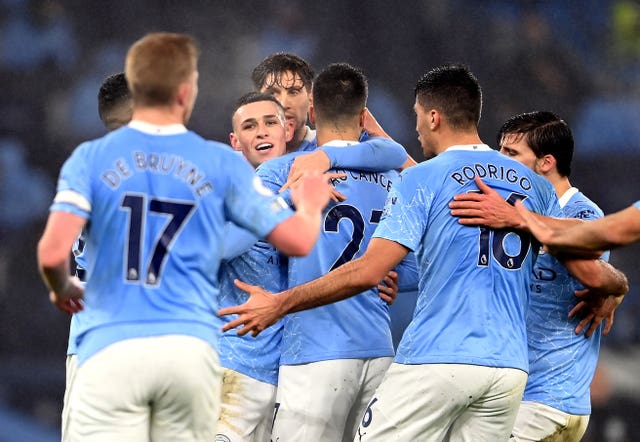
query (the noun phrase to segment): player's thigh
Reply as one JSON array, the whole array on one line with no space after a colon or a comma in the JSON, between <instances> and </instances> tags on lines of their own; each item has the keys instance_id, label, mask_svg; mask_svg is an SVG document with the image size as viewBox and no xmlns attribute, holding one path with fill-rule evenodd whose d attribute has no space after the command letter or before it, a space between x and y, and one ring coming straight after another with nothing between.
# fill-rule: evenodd
<instances>
[{"instance_id":1,"label":"player's thigh","mask_svg":"<svg viewBox=\"0 0 640 442\"><path fill-rule=\"evenodd\" d=\"M198 441L209 442L214 439L220 410L222 371L216 351L206 342L191 336L174 335L157 338L158 351L164 351L164 358L159 358L158 374L153 393L153 405L151 411L151 437L153 441Z\"/></svg>"},{"instance_id":2,"label":"player's thigh","mask_svg":"<svg viewBox=\"0 0 640 442\"><path fill-rule=\"evenodd\" d=\"M453 420L460 412L466 400L465 393L458 389L455 377L451 377L451 364L424 364L412 365L392 363L363 415L354 440L361 441L397 440L402 441L441 441L444 437L447 429Z\"/></svg>"},{"instance_id":3,"label":"player's thigh","mask_svg":"<svg viewBox=\"0 0 640 442\"><path fill-rule=\"evenodd\" d=\"M513 429L510 441L514 441L521 442L547 440L553 441L574 442L579 442L586 431L589 419L589 415L573 415L541 403L527 401L521 403Z\"/></svg>"},{"instance_id":4,"label":"player's thigh","mask_svg":"<svg viewBox=\"0 0 640 442\"><path fill-rule=\"evenodd\" d=\"M222 399L220 415L218 422L216 441L225 442L236 442L240 441L253 442L261 442L270 440L276 393L276 386L268 383L262 382L231 369L225 369L223 374L222 391Z\"/></svg>"},{"instance_id":5,"label":"player's thigh","mask_svg":"<svg viewBox=\"0 0 640 442\"><path fill-rule=\"evenodd\" d=\"M385 375L393 359L392 357L370 358L363 363L361 374L360 389L355 398L347 419L345 425L345 429L343 437L343 441L352 441L356 433L365 411L370 401Z\"/></svg>"},{"instance_id":6,"label":"player's thigh","mask_svg":"<svg viewBox=\"0 0 640 442\"><path fill-rule=\"evenodd\" d=\"M78 367L69 402L68 432L69 440L76 442L85 441L132 440L149 440L149 410L147 397L143 392L147 390L145 379L141 379L140 374L148 372L147 359L134 353L140 340L126 340L109 345L91 357Z\"/></svg>"},{"instance_id":7,"label":"player's thigh","mask_svg":"<svg viewBox=\"0 0 640 442\"><path fill-rule=\"evenodd\" d=\"M357 359L339 359L296 365L281 366L280 370L272 435L273 440L341 440L345 427L345 423L360 388L361 373L365 360Z\"/></svg>"},{"instance_id":8,"label":"player's thigh","mask_svg":"<svg viewBox=\"0 0 640 442\"><path fill-rule=\"evenodd\" d=\"M468 404L458 418L453 422L450 432L450 441L508 441L521 401L527 378L527 373L517 369L474 366L458 366L462 368L457 375L461 380L461 388L469 394Z\"/></svg>"},{"instance_id":9,"label":"player's thigh","mask_svg":"<svg viewBox=\"0 0 640 442\"><path fill-rule=\"evenodd\" d=\"M79 367L70 398L69 433L72 441L102 441L125 440L146 441L151 435L156 440L213 440L219 409L221 373L215 350L206 342L193 337L169 335L164 336L125 340L110 345L87 360ZM164 437L164 426L170 426L169 437ZM202 433L207 433L202 437L193 437Z\"/></svg>"},{"instance_id":10,"label":"player's thigh","mask_svg":"<svg viewBox=\"0 0 640 442\"><path fill-rule=\"evenodd\" d=\"M393 363L389 369L364 414L358 430L357 440L385 440L440 441L444 439L453 423L463 414L475 398L479 397L493 381L494 377L491 371L479 370L475 366L455 364L434 364L408 365Z\"/></svg>"},{"instance_id":11,"label":"player's thigh","mask_svg":"<svg viewBox=\"0 0 640 442\"><path fill-rule=\"evenodd\" d=\"M71 354L66 356L65 389L63 401L63 407L61 419L61 438L62 442L67 442L69 439L68 431L69 411L69 402L73 385L77 371L77 355Z\"/></svg>"}]
</instances>

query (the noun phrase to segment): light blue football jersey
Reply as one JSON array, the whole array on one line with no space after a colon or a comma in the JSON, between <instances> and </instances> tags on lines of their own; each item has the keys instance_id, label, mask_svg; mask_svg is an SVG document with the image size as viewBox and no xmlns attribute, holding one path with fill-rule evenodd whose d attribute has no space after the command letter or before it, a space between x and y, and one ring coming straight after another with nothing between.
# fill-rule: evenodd
<instances>
[{"instance_id":1,"label":"light blue football jersey","mask_svg":"<svg viewBox=\"0 0 640 442\"><path fill-rule=\"evenodd\" d=\"M238 279L253 285L258 285L271 292L280 292L288 287L287 279L288 265L287 257L279 253L266 242L258 242L245 252L249 245L255 242L247 232L228 224L225 236L225 255L228 259L222 262L219 273L221 292L221 307L243 304L249 296L234 286L233 280ZM282 322L278 322L256 337L248 336L241 337L232 332L223 334L220 340L220 365L261 381L276 385L280 360L280 351ZM367 135L362 136L364 142L351 146L348 150L338 146L322 146L321 148L329 157L332 165L338 165L346 168L358 165L376 170L385 170L389 167L401 167L406 160L407 154L403 147L392 140L376 137L372 138ZM276 183L269 184L276 193L284 183L290 168L290 160L286 160ZM306 141L303 148L291 155L291 161L298 155L314 150L317 146L314 138ZM412 284L414 269L402 272L401 280L406 284ZM222 320L229 321L234 317L229 317Z\"/></svg>"},{"instance_id":2,"label":"light blue football jersey","mask_svg":"<svg viewBox=\"0 0 640 442\"><path fill-rule=\"evenodd\" d=\"M74 243L72 250L76 266L75 274L82 282L86 282L86 259L85 254L86 232L84 228L81 234ZM83 311L80 311L72 315L70 323L68 344L67 349L67 355L73 355L77 354L77 350L76 337L80 328L80 322L83 316Z\"/></svg>"},{"instance_id":3,"label":"light blue football jersey","mask_svg":"<svg viewBox=\"0 0 640 442\"><path fill-rule=\"evenodd\" d=\"M248 298L248 294L235 287L233 280L238 279L249 284L260 286L266 290L275 293L279 292L287 288L287 257L279 252L270 244L264 241L259 241L246 252L232 259L223 261L220 267L219 275L220 285L220 304L221 308L243 304ZM219 341L220 351L220 362L223 367L231 369L263 382L277 385L280 354L282 320L261 332L257 337L247 336L240 336L234 332L223 333ZM233 315L222 319L229 322L238 316Z\"/></svg>"},{"instance_id":4,"label":"light blue football jersey","mask_svg":"<svg viewBox=\"0 0 640 442\"><path fill-rule=\"evenodd\" d=\"M248 163L225 145L205 140L180 125L158 127L135 121L128 126L114 131L99 139L81 144L63 165L58 183L58 192L50 210L70 212L87 218L87 236L85 309L76 340L80 363L107 345L124 339L171 334L183 334L198 337L210 343L216 350L221 322L216 313L219 308L217 275L223 247L224 222L230 220L264 238L275 226L293 213L282 200L263 186Z\"/></svg>"},{"instance_id":5,"label":"light blue football jersey","mask_svg":"<svg viewBox=\"0 0 640 442\"><path fill-rule=\"evenodd\" d=\"M450 363L528 369L525 317L531 275L536 250L532 249L530 235L514 230L494 230L482 227L463 226L451 215L448 205L456 194L478 190L473 179L477 175L509 201L521 199L528 208L538 213L554 216L561 214L554 190L549 182L521 164L484 145L451 146L436 157L404 171L391 189L382 220L373 236L397 242L416 252L419 275L419 293L413 319L405 331L397 351L396 362L405 364Z\"/></svg>"},{"instance_id":6,"label":"light blue football jersey","mask_svg":"<svg viewBox=\"0 0 640 442\"><path fill-rule=\"evenodd\" d=\"M284 320L280 365L289 365L335 359L384 357L393 355L388 305L380 299L376 289L372 289L349 299L333 304L287 315ZM396 171L372 172L333 169L337 172L344 172L347 177L334 180L335 188L348 198L344 203L330 203L323 213L323 223L319 239L309 255L289 259L288 283L290 287L304 283L317 278L342 264L362 255L379 220L391 183L399 176ZM258 168L258 174L268 188L277 189L285 182L291 165L297 154L293 153L267 162Z\"/></svg>"},{"instance_id":7,"label":"light blue football jersey","mask_svg":"<svg viewBox=\"0 0 640 442\"><path fill-rule=\"evenodd\" d=\"M588 339L573 332L581 318L568 319L568 313L578 302L573 291L584 288L556 258L541 250L534 267L531 283L531 296L527 318L527 327L530 371L524 394L523 400L540 402L570 414L586 415L590 413L590 384L595 371L599 352L602 326ZM604 216L599 207L573 187L560 200L564 217L593 220Z\"/></svg>"},{"instance_id":8,"label":"light blue football jersey","mask_svg":"<svg viewBox=\"0 0 640 442\"><path fill-rule=\"evenodd\" d=\"M639 209L640 209L640 200L635 203L634 204L635 207Z\"/></svg>"}]
</instances>

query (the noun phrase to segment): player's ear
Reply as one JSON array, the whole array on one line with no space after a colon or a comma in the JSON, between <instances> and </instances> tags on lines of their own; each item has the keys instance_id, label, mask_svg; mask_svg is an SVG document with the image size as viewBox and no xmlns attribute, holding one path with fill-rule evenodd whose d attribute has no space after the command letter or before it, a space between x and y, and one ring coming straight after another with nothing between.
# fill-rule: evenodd
<instances>
[{"instance_id":1,"label":"player's ear","mask_svg":"<svg viewBox=\"0 0 640 442\"><path fill-rule=\"evenodd\" d=\"M367 107L363 108L359 115L359 127L362 129L366 128L365 127L365 121L366 119Z\"/></svg>"},{"instance_id":2,"label":"player's ear","mask_svg":"<svg viewBox=\"0 0 640 442\"><path fill-rule=\"evenodd\" d=\"M284 121L285 133L285 141L288 142L292 139L294 134L295 128L295 124L294 120L290 119L285 119Z\"/></svg>"},{"instance_id":3,"label":"player's ear","mask_svg":"<svg viewBox=\"0 0 640 442\"><path fill-rule=\"evenodd\" d=\"M554 156L550 154L548 154L543 156L543 157L539 159L539 166L540 170L544 173L546 173L552 170L557 167L556 166L557 162Z\"/></svg>"},{"instance_id":4,"label":"player's ear","mask_svg":"<svg viewBox=\"0 0 640 442\"><path fill-rule=\"evenodd\" d=\"M240 145L239 146L239 141L234 132L231 132L229 135L230 143L234 150L238 151L242 151L242 149Z\"/></svg>"},{"instance_id":5,"label":"player's ear","mask_svg":"<svg viewBox=\"0 0 640 442\"><path fill-rule=\"evenodd\" d=\"M315 115L314 108L312 102L310 102L309 111L309 120L312 125L315 125Z\"/></svg>"},{"instance_id":6,"label":"player's ear","mask_svg":"<svg viewBox=\"0 0 640 442\"><path fill-rule=\"evenodd\" d=\"M186 82L184 82L179 85L176 100L177 98L177 103L181 106L186 106L188 102L189 95L192 87L190 83Z\"/></svg>"},{"instance_id":7,"label":"player's ear","mask_svg":"<svg viewBox=\"0 0 640 442\"><path fill-rule=\"evenodd\" d=\"M435 109L431 109L429 113L430 115L430 126L432 130L434 130L440 126L441 122L441 116L439 112Z\"/></svg>"}]
</instances>

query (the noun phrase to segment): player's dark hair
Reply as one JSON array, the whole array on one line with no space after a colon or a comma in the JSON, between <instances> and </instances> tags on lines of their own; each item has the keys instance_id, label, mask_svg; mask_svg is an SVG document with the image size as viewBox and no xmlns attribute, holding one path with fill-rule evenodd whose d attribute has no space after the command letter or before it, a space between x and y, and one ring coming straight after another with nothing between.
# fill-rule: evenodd
<instances>
[{"instance_id":1,"label":"player's dark hair","mask_svg":"<svg viewBox=\"0 0 640 442\"><path fill-rule=\"evenodd\" d=\"M326 120L336 120L353 117L359 115L366 105L368 93L368 81L361 70L346 63L334 63L326 67L314 80L313 91L313 105L316 118Z\"/></svg>"},{"instance_id":2,"label":"player's dark hair","mask_svg":"<svg viewBox=\"0 0 640 442\"><path fill-rule=\"evenodd\" d=\"M255 88L259 90L265 87L270 87L276 84L280 86L285 87L282 83L282 77L284 73L288 71L300 78L307 91L310 92L314 76L314 72L311 66L303 59L295 54L284 52L279 52L270 55L257 65L254 69L251 77ZM266 84L267 78L271 76L271 84Z\"/></svg>"},{"instance_id":3,"label":"player's dark hair","mask_svg":"<svg viewBox=\"0 0 640 442\"><path fill-rule=\"evenodd\" d=\"M514 134L518 136L517 141L524 139L529 148L533 151L537 158L541 158L547 155L552 155L555 159L558 172L561 176L568 177L571 173L571 165L574 148L574 140L570 129L567 123L554 113L549 111L536 111L517 115L508 119L499 130L497 136L497 142L500 147L505 134Z\"/></svg>"},{"instance_id":4,"label":"player's dark hair","mask_svg":"<svg viewBox=\"0 0 640 442\"><path fill-rule=\"evenodd\" d=\"M252 103L264 101L270 101L275 103L280 110L284 113L284 108L280 102L273 96L269 94L265 93L255 92L248 92L240 97L236 102L232 113L232 117L239 108L245 105Z\"/></svg>"},{"instance_id":5,"label":"player's dark hair","mask_svg":"<svg viewBox=\"0 0 640 442\"><path fill-rule=\"evenodd\" d=\"M107 125L107 122L110 112L127 101L131 99L131 94L127 84L124 72L120 72L109 76L103 82L98 93L98 112L103 124Z\"/></svg>"},{"instance_id":6,"label":"player's dark hair","mask_svg":"<svg viewBox=\"0 0 640 442\"><path fill-rule=\"evenodd\" d=\"M482 106L482 91L477 79L466 66L459 64L447 64L432 69L425 74L418 82L415 89L415 97L417 101L425 110L436 109L445 117L451 127L455 129L466 129L472 126L477 127L480 119Z\"/></svg>"}]
</instances>

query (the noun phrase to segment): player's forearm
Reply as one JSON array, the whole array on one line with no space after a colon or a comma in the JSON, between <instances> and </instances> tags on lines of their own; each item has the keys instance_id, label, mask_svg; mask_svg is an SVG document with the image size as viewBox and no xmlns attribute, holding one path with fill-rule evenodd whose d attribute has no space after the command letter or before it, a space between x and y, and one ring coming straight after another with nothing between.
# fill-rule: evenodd
<instances>
[{"instance_id":1,"label":"player's forearm","mask_svg":"<svg viewBox=\"0 0 640 442\"><path fill-rule=\"evenodd\" d=\"M39 262L39 270L43 280L49 289L60 296L65 294L70 283L70 267L67 256L66 261L56 264L48 263Z\"/></svg>"},{"instance_id":2,"label":"player's forearm","mask_svg":"<svg viewBox=\"0 0 640 442\"><path fill-rule=\"evenodd\" d=\"M601 270L599 280L600 278L600 289L603 291L613 295L625 295L629 290L628 280L625 274L620 271L608 263L603 261L598 261L598 264Z\"/></svg>"},{"instance_id":3,"label":"player's forearm","mask_svg":"<svg viewBox=\"0 0 640 442\"><path fill-rule=\"evenodd\" d=\"M572 275L580 281L584 286L602 293L609 294L618 295L627 293L629 289L627 278L623 273L608 263L600 259L593 260L577 259L573 259L563 262Z\"/></svg>"},{"instance_id":4,"label":"player's forearm","mask_svg":"<svg viewBox=\"0 0 640 442\"><path fill-rule=\"evenodd\" d=\"M321 221L320 214L310 211L298 210L295 214L276 226L268 236L267 240L275 246L281 252L289 256L304 256L308 254L314 246L319 234Z\"/></svg>"},{"instance_id":5,"label":"player's forearm","mask_svg":"<svg viewBox=\"0 0 640 442\"><path fill-rule=\"evenodd\" d=\"M531 215L541 221L556 232L560 232L566 229L580 225L585 223L585 221L575 218L565 218L551 217L533 212L531 212ZM517 216L517 220L516 218L511 219L512 222L517 223L514 227L519 229L528 231L529 230L524 220L514 208L514 216Z\"/></svg>"},{"instance_id":6,"label":"player's forearm","mask_svg":"<svg viewBox=\"0 0 640 442\"><path fill-rule=\"evenodd\" d=\"M50 234L45 234L38 244L37 254L38 260L38 267L43 280L49 289L60 294L69 282L70 269L69 258L71 248L63 249L55 238Z\"/></svg>"},{"instance_id":7,"label":"player's forearm","mask_svg":"<svg viewBox=\"0 0 640 442\"><path fill-rule=\"evenodd\" d=\"M347 149L343 147L324 146L320 148L330 158L331 168L346 169L354 169L373 172L381 172L393 169L401 168L407 161L408 155L404 147L392 140L387 138L377 137L372 137L361 143L351 146Z\"/></svg>"},{"instance_id":8,"label":"player's forearm","mask_svg":"<svg viewBox=\"0 0 640 442\"><path fill-rule=\"evenodd\" d=\"M380 274L376 271L370 271L367 267L367 258L360 258L343 265L320 278L292 288L282 293L280 297L283 315L289 313L305 310L343 300L376 286L386 273Z\"/></svg>"},{"instance_id":9,"label":"player's forearm","mask_svg":"<svg viewBox=\"0 0 640 442\"><path fill-rule=\"evenodd\" d=\"M617 247L629 244L636 241L640 240L640 210L633 206L604 218L598 219L599 225L590 226L592 230L591 234L597 238L610 245L610 247Z\"/></svg>"}]
</instances>

